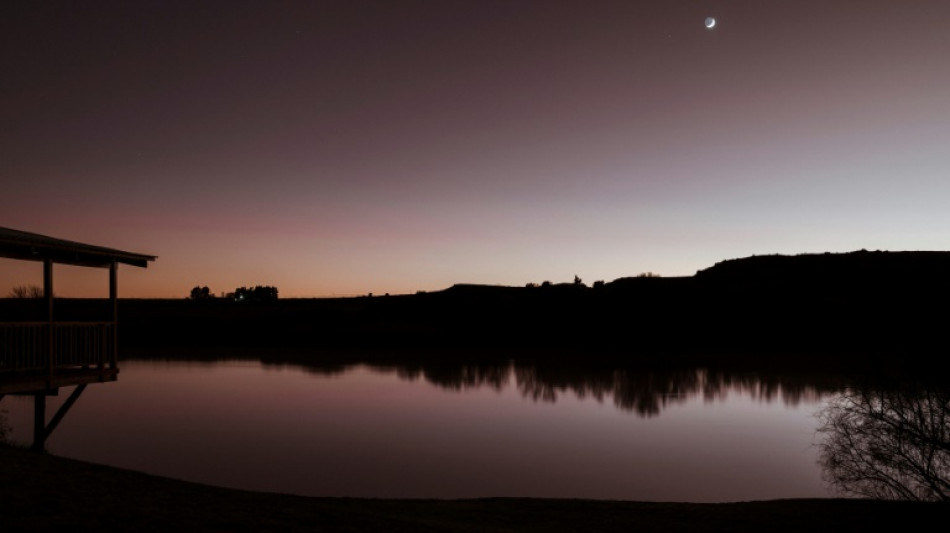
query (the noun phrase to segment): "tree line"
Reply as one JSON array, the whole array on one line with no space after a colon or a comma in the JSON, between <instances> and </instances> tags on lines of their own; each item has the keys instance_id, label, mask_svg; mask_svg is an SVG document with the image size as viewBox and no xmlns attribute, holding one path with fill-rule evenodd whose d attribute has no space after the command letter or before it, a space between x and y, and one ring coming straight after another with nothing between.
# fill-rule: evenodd
<instances>
[{"instance_id":1,"label":"tree line","mask_svg":"<svg viewBox=\"0 0 950 533\"><path fill-rule=\"evenodd\" d=\"M277 287L257 285L253 287L238 287L232 292L224 294L223 298L238 301L254 301L256 302L277 300L279 292ZM207 300L216 298L214 293L210 291L209 286L195 286L191 291L188 298L192 300Z\"/></svg>"}]
</instances>

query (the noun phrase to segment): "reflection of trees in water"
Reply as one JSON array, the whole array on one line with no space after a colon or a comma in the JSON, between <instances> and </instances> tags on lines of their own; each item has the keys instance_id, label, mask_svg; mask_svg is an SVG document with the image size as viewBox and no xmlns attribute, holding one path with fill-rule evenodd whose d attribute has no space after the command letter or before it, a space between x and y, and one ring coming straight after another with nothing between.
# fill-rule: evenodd
<instances>
[{"instance_id":1,"label":"reflection of trees in water","mask_svg":"<svg viewBox=\"0 0 950 533\"><path fill-rule=\"evenodd\" d=\"M844 380L833 375L779 371L761 372L683 367L659 370L600 361L586 361L581 354L577 358L512 362L506 358L471 362L455 360L450 356L434 358L391 357L384 361L369 358L364 354L316 357L308 352L299 354L267 352L258 356L247 355L243 360L260 360L265 368L275 369L287 366L299 367L305 371L326 376L339 376L358 366L366 366L378 372L390 372L407 381L423 380L446 389L459 390L488 387L499 392L513 382L522 396L536 401L555 402L560 395L569 393L581 398L593 398L601 402L611 397L618 408L645 416L655 416L668 406L682 403L699 395L707 402L724 400L730 393L746 395L759 402L781 401L788 405L797 405L804 401L818 401L822 395L843 390ZM226 358L210 353L205 360L237 360L232 354ZM196 360L193 354L183 359Z\"/></svg>"},{"instance_id":2,"label":"reflection of trees in water","mask_svg":"<svg viewBox=\"0 0 950 533\"><path fill-rule=\"evenodd\" d=\"M600 401L612 394L615 406L623 410L633 411L642 416L656 416L668 405L681 404L700 393L706 402L725 400L730 393L746 394L758 401L772 402L780 399L788 405L797 405L803 401L819 399L822 393L838 389L839 385L828 380L819 382L788 376L734 373L701 369L682 369L659 371L647 371L636 369L615 369L587 372L565 369L551 369L540 366L517 366L515 370L517 385L523 396L536 400L556 401L558 394L570 392L581 398L592 397Z\"/></svg>"},{"instance_id":3,"label":"reflection of trees in water","mask_svg":"<svg viewBox=\"0 0 950 533\"><path fill-rule=\"evenodd\" d=\"M820 444L820 461L825 470L825 479L842 492L866 497L911 500L950 500L950 390L924 388L893 390L876 390L869 388L856 388L833 400L821 413L823 440Z\"/></svg>"},{"instance_id":4,"label":"reflection of trees in water","mask_svg":"<svg viewBox=\"0 0 950 533\"><path fill-rule=\"evenodd\" d=\"M803 401L817 401L821 395L842 389L841 380L780 374L741 373L690 368L655 371L608 366L583 368L576 365L554 364L548 365L504 362L457 364L424 362L415 364L371 365L376 371L394 371L400 378L412 381L422 379L443 388L457 390L485 387L500 391L512 381L523 397L537 401L556 402L559 396L569 393L581 398L593 398L601 402L610 397L618 408L645 416L657 416L666 406L682 403L698 395L708 402L724 400L730 393L747 395L758 401L772 402L780 400L789 405L797 405Z\"/></svg>"},{"instance_id":5,"label":"reflection of trees in water","mask_svg":"<svg viewBox=\"0 0 950 533\"><path fill-rule=\"evenodd\" d=\"M509 380L511 366L509 362L495 364L463 364L455 365L439 364L417 365L399 365L394 367L398 376L403 379L413 381L420 378L446 389L459 390L471 388L489 387L495 390L501 390Z\"/></svg>"},{"instance_id":6,"label":"reflection of trees in water","mask_svg":"<svg viewBox=\"0 0 950 533\"><path fill-rule=\"evenodd\" d=\"M710 371L703 378L703 397L708 401L724 398L729 391L733 391L745 394L757 401L770 403L780 399L785 405L796 406L804 402L816 402L825 394L842 389L843 382L840 378L826 377L806 377L776 373L732 373L724 371Z\"/></svg>"},{"instance_id":7,"label":"reflection of trees in water","mask_svg":"<svg viewBox=\"0 0 950 533\"><path fill-rule=\"evenodd\" d=\"M658 415L667 406L683 403L699 394L707 402L725 400L730 393L747 395L757 401L771 402L780 400L788 405L797 405L804 401L817 401L824 394L841 390L843 381L833 378L774 373L770 374L686 368L657 371L610 366L586 367L570 364L542 364L501 361L485 363L460 363L423 361L393 364L373 363L368 365L376 371L393 372L402 379L413 381L421 379L445 389L461 390L485 387L500 391L512 381L523 397L537 401L556 402L560 395L570 393L582 399L593 398L601 402L610 397L618 408L646 417ZM337 364L309 365L308 371L329 375L345 372L354 365Z\"/></svg>"},{"instance_id":8,"label":"reflection of trees in water","mask_svg":"<svg viewBox=\"0 0 950 533\"><path fill-rule=\"evenodd\" d=\"M615 405L621 409L635 412L642 416L654 416L671 402L681 402L698 391L699 372L695 370L676 371L659 373L620 369L615 369L581 373L567 369L553 369L540 366L521 366L514 368L517 386L523 397L555 403L559 394L570 392L581 398L591 397L601 401L612 394Z\"/></svg>"}]
</instances>

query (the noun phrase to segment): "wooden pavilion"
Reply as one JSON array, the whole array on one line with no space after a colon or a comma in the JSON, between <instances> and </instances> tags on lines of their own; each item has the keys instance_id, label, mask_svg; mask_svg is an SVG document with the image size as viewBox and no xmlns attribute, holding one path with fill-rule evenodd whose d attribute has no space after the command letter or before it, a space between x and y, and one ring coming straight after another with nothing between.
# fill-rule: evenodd
<instances>
[{"instance_id":1,"label":"wooden pavilion","mask_svg":"<svg viewBox=\"0 0 950 533\"><path fill-rule=\"evenodd\" d=\"M0 258L43 262L43 320L24 320L0 322L0 400L6 394L28 394L34 396L34 448L42 450L46 439L89 383L115 380L117 376L117 270L120 263L145 268L154 256L76 242L0 227ZM109 272L109 304L111 315L110 319L93 321L59 321L54 312L53 263L96 268L107 268ZM57 395L59 387L79 385L49 423L45 423L45 396Z\"/></svg>"}]
</instances>

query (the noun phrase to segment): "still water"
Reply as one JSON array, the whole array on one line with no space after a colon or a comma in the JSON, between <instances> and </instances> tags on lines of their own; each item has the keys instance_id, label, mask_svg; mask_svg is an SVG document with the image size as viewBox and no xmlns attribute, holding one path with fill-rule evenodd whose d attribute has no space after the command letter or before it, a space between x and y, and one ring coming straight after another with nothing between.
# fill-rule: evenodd
<instances>
[{"instance_id":1,"label":"still water","mask_svg":"<svg viewBox=\"0 0 950 533\"><path fill-rule=\"evenodd\" d=\"M53 454L175 478L228 487L315 496L454 498L507 496L710 502L830 496L818 462L816 414L833 394L833 387L715 374L701 370L667 372L601 371L589 376L506 363L448 368L355 365L324 368L267 364L252 360L201 362L132 360L121 362L119 381L90 385L46 443ZM10 440L29 443L32 429L32 399L10 395L1 402ZM70 394L71 386L48 400L47 420Z\"/></svg>"}]
</instances>

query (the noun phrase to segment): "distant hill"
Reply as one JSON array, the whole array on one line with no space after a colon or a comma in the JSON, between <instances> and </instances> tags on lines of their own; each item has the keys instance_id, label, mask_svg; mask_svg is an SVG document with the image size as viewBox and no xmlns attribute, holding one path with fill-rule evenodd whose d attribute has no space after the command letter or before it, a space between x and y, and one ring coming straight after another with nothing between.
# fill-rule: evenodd
<instances>
[{"instance_id":1,"label":"distant hill","mask_svg":"<svg viewBox=\"0 0 950 533\"><path fill-rule=\"evenodd\" d=\"M896 252L860 250L847 253L832 253L789 255L763 255L722 261L709 268L698 271L695 277L704 280L758 280L772 278L821 280L825 279L906 280L926 278L933 282L947 277L950 272L950 252L938 251L908 251Z\"/></svg>"},{"instance_id":2,"label":"distant hill","mask_svg":"<svg viewBox=\"0 0 950 533\"><path fill-rule=\"evenodd\" d=\"M468 352L501 354L606 353L639 359L662 353L704 358L706 354L760 360L763 354L810 354L824 365L824 353L850 353L853 360L864 361L869 353L886 353L886 361L950 361L934 347L944 344L946 324L950 323L950 252L861 252L755 256L723 261L688 277L625 277L590 287L575 282L522 287L458 284L444 290L410 295L324 299L289 299L270 302L236 302L232 300L119 300L119 345L132 348L227 347L273 347L358 350L398 350L452 355ZM97 311L110 311L105 301L63 299L56 304L60 320L95 320ZM43 301L0 299L0 320L43 320ZM927 357L906 358L911 351Z\"/></svg>"},{"instance_id":3,"label":"distant hill","mask_svg":"<svg viewBox=\"0 0 950 533\"><path fill-rule=\"evenodd\" d=\"M896 252L859 250L845 253L809 253L794 255L758 255L721 261L690 276L675 277L643 276L622 277L593 288L625 292L631 290L651 292L668 290L695 289L699 287L754 285L761 288L795 285L821 287L829 285L842 286L870 286L880 290L911 285L950 286L950 251L904 251ZM572 290L592 288L584 285L561 283L547 286L518 287L494 285L458 284L437 293L472 296L507 296L527 290L556 290L563 294L571 294Z\"/></svg>"}]
</instances>

